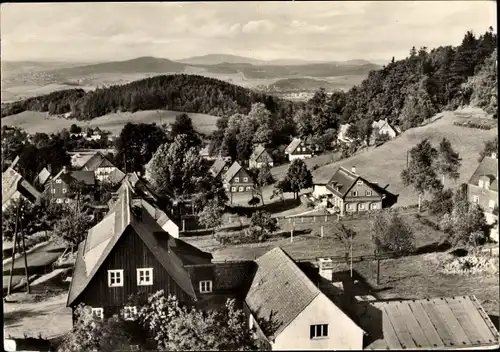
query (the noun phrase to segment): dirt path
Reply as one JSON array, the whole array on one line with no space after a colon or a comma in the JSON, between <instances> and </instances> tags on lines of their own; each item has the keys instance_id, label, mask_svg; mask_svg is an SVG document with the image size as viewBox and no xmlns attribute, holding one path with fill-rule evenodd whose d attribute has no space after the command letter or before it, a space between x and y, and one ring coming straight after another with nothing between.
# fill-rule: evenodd
<instances>
[{"instance_id":1,"label":"dirt path","mask_svg":"<svg viewBox=\"0 0 500 352\"><path fill-rule=\"evenodd\" d=\"M66 292L41 302L13 303L4 303L4 336L23 337L25 333L29 337L36 337L40 334L45 338L51 338L56 337L69 331L72 326L71 309L66 307L67 293Z\"/></svg>"}]
</instances>

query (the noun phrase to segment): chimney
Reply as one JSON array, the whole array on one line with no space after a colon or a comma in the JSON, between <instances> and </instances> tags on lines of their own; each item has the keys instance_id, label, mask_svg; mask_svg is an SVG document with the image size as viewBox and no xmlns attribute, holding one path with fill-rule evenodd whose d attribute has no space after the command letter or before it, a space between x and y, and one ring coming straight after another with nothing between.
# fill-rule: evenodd
<instances>
[{"instance_id":1,"label":"chimney","mask_svg":"<svg viewBox=\"0 0 500 352\"><path fill-rule=\"evenodd\" d=\"M351 171L352 173L356 174L356 167L354 166L352 166Z\"/></svg>"},{"instance_id":2,"label":"chimney","mask_svg":"<svg viewBox=\"0 0 500 352\"><path fill-rule=\"evenodd\" d=\"M318 258L319 274L322 277L326 279L330 282L332 281L333 271L333 263L331 259L329 258Z\"/></svg>"}]
</instances>

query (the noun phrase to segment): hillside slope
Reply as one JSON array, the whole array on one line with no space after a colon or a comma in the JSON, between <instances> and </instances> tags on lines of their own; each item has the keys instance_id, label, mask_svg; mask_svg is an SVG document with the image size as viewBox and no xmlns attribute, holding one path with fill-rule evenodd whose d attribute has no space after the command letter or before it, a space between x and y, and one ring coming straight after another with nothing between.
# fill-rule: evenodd
<instances>
[{"instance_id":1,"label":"hillside slope","mask_svg":"<svg viewBox=\"0 0 500 352\"><path fill-rule=\"evenodd\" d=\"M462 159L462 164L460 170L460 178L455 182L445 180L445 187L453 187L468 180L475 170L478 164L477 159L485 141L494 138L497 134L497 129L483 130L461 127L453 125L453 121L464 118L457 115L461 111L442 113L442 118L428 125L411 129L405 132L399 137L376 148L371 147L366 151L352 157L319 168L313 172L314 182L321 182L328 181L339 166L350 168L356 165L356 172L372 182L378 182L381 187L388 185L387 190L394 194L400 194L396 206L403 206L417 203L417 196L413 191L402 184L400 176L401 170L406 167L407 157L407 151L413 147L423 139L428 138L434 146L438 146L443 137L449 140L455 150L459 152ZM310 168L315 164L314 159L306 161Z\"/></svg>"}]
</instances>

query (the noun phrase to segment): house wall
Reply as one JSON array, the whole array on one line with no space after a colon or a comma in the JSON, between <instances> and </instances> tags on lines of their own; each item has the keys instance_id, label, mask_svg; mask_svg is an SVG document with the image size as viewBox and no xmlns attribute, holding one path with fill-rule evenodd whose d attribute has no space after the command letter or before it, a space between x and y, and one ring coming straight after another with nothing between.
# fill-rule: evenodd
<instances>
[{"instance_id":1,"label":"house wall","mask_svg":"<svg viewBox=\"0 0 500 352\"><path fill-rule=\"evenodd\" d=\"M359 327L332 302L321 292L301 314L277 337L272 345L272 350L306 350L310 349L317 350L321 349L332 350L352 349L359 350L363 350L363 330ZM316 324L328 324L328 337L312 339L310 337L310 325Z\"/></svg>"},{"instance_id":2,"label":"house wall","mask_svg":"<svg viewBox=\"0 0 500 352\"><path fill-rule=\"evenodd\" d=\"M289 154L289 161L292 161L296 159L305 159L312 158L313 155L311 154Z\"/></svg>"},{"instance_id":3,"label":"house wall","mask_svg":"<svg viewBox=\"0 0 500 352\"><path fill-rule=\"evenodd\" d=\"M260 168L267 164L271 167L275 166L274 165L273 161L269 154L268 155L267 151L265 151L255 160L250 160L249 163L249 167L252 168Z\"/></svg>"},{"instance_id":4,"label":"house wall","mask_svg":"<svg viewBox=\"0 0 500 352\"><path fill-rule=\"evenodd\" d=\"M476 196L480 199L478 203L485 212L485 213L493 213L493 208L490 207L490 200L492 200L496 206L498 203L498 193L494 191L479 187L479 186L468 184L468 199L470 202L474 202L474 196Z\"/></svg>"},{"instance_id":5,"label":"house wall","mask_svg":"<svg viewBox=\"0 0 500 352\"><path fill-rule=\"evenodd\" d=\"M383 124L385 125L381 127L379 131L379 134L387 134L391 139L396 137L396 133L391 127L386 124Z\"/></svg>"},{"instance_id":6,"label":"house wall","mask_svg":"<svg viewBox=\"0 0 500 352\"><path fill-rule=\"evenodd\" d=\"M243 193L243 192L247 193L252 192L253 187L254 185L252 180L248 173L242 167L229 183L226 184L226 189L228 192L235 193ZM236 190L233 190L233 187L236 187ZM247 177L247 181L243 181L246 179ZM238 179L238 181L235 180ZM243 189L240 188L243 187ZM250 189L247 188L250 187Z\"/></svg>"},{"instance_id":7,"label":"house wall","mask_svg":"<svg viewBox=\"0 0 500 352\"><path fill-rule=\"evenodd\" d=\"M357 180L362 182L362 185L355 184L349 191L344 198L344 211L349 212L353 212L366 211L374 209L382 209L382 195L378 193L372 188L362 180ZM368 195L367 192L371 192L371 195ZM373 203L374 208L370 208ZM354 196L354 192L356 192L356 196Z\"/></svg>"},{"instance_id":8,"label":"house wall","mask_svg":"<svg viewBox=\"0 0 500 352\"><path fill-rule=\"evenodd\" d=\"M105 317L118 313L128 302L130 295L137 294L140 292L149 295L160 290L164 290L165 295L171 294L175 295L182 301L187 302L191 302L190 298L176 283L133 229L127 228L113 250L101 266L89 284L79 297L72 305L75 307L82 302L95 308L103 308ZM137 286L137 268L153 268L153 285L147 286ZM123 277L124 283L122 287L108 287L108 270L123 269Z\"/></svg>"},{"instance_id":9,"label":"house wall","mask_svg":"<svg viewBox=\"0 0 500 352\"><path fill-rule=\"evenodd\" d=\"M313 189L313 193L312 193L314 197L319 198L320 196L331 195L332 195L332 191L331 193L326 187L326 185L319 185L315 184Z\"/></svg>"},{"instance_id":10,"label":"house wall","mask_svg":"<svg viewBox=\"0 0 500 352\"><path fill-rule=\"evenodd\" d=\"M95 170L95 177L100 181L104 181L113 171L117 169L116 167L100 167Z\"/></svg>"},{"instance_id":11,"label":"house wall","mask_svg":"<svg viewBox=\"0 0 500 352\"><path fill-rule=\"evenodd\" d=\"M60 179L55 180L51 180L47 188L46 192L48 192L48 196L56 202L60 203L67 202L67 196L69 192L69 185L65 183L62 179L58 178Z\"/></svg>"}]
</instances>

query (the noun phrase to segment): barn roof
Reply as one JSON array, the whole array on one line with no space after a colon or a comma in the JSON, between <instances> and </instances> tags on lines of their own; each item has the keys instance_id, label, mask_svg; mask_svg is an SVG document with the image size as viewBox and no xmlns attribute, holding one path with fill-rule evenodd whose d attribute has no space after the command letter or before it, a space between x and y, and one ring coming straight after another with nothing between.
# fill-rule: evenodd
<instances>
[{"instance_id":1,"label":"barn roof","mask_svg":"<svg viewBox=\"0 0 500 352\"><path fill-rule=\"evenodd\" d=\"M343 167L339 167L327 184L327 188L336 194L343 198L352 187L360 176L356 174ZM338 189L335 187L339 187Z\"/></svg>"},{"instance_id":2,"label":"barn roof","mask_svg":"<svg viewBox=\"0 0 500 352\"><path fill-rule=\"evenodd\" d=\"M95 175L93 171L71 171L69 172L63 172L59 174L54 179L60 178L67 184L71 184L71 183L76 181L85 183L87 185L94 185L95 183Z\"/></svg>"},{"instance_id":3,"label":"barn roof","mask_svg":"<svg viewBox=\"0 0 500 352\"><path fill-rule=\"evenodd\" d=\"M499 334L490 319L474 296L456 296L458 297L414 300L367 302L358 303L360 323L369 334L369 340L366 349L441 349L474 348L499 345Z\"/></svg>"},{"instance_id":4,"label":"barn roof","mask_svg":"<svg viewBox=\"0 0 500 352\"><path fill-rule=\"evenodd\" d=\"M35 180L42 186L46 183L51 176L51 173L44 167L40 173L37 176Z\"/></svg>"},{"instance_id":5,"label":"barn roof","mask_svg":"<svg viewBox=\"0 0 500 352\"><path fill-rule=\"evenodd\" d=\"M96 171L98 168L103 167L115 167L115 165L107 158L100 152L96 152L91 158L87 160L81 168L81 170L90 171Z\"/></svg>"},{"instance_id":6,"label":"barn roof","mask_svg":"<svg viewBox=\"0 0 500 352\"><path fill-rule=\"evenodd\" d=\"M482 159L482 160L477 167L475 171L471 177L468 182L469 184L478 186L479 181L480 176L488 176L490 179L490 187L489 189L493 191L498 192L498 160L499 159L487 156Z\"/></svg>"},{"instance_id":7,"label":"barn roof","mask_svg":"<svg viewBox=\"0 0 500 352\"><path fill-rule=\"evenodd\" d=\"M261 154L265 152L267 150L261 145L259 145L255 147L251 155L249 160L251 161L255 161L259 158Z\"/></svg>"}]
</instances>

